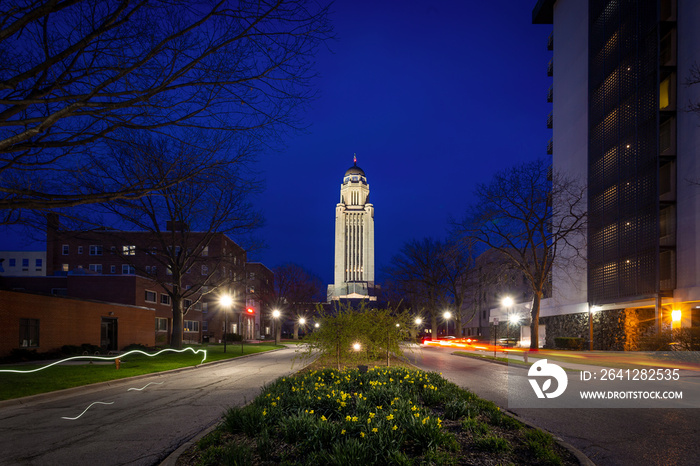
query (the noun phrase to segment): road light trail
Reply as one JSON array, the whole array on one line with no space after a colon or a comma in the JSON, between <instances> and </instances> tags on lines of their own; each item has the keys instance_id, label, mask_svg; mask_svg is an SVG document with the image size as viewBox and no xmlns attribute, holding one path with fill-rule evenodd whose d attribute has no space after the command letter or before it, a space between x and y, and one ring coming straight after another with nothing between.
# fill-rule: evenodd
<instances>
[{"instance_id":1,"label":"road light trail","mask_svg":"<svg viewBox=\"0 0 700 466\"><path fill-rule=\"evenodd\" d=\"M70 420L76 420L78 419L88 411L93 405L97 404L110 405L115 403L113 402L103 402L98 401L91 403L81 414L76 417L70 418L72 417L61 417L61 419Z\"/></svg>"},{"instance_id":2,"label":"road light trail","mask_svg":"<svg viewBox=\"0 0 700 466\"><path fill-rule=\"evenodd\" d=\"M0 369L0 373L29 373L36 372L61 363L73 360L84 360L86 359L107 361L121 359L133 353L139 353L149 357L154 357L166 352L177 352L179 353L187 351L192 351L194 354L203 353L203 358L200 364L202 364L206 359L207 351L202 349L195 350L189 347L181 350L171 349L170 348L164 349L152 354L139 350L133 350L123 354L111 357L107 356L92 356L86 355L76 356L53 362L53 363L34 369L26 370Z\"/></svg>"},{"instance_id":3,"label":"road light trail","mask_svg":"<svg viewBox=\"0 0 700 466\"><path fill-rule=\"evenodd\" d=\"M143 390L150 385L159 385L164 383L162 382L157 383L155 382L151 382L141 388L130 388L126 391L133 391L131 390L141 391Z\"/></svg>"}]
</instances>

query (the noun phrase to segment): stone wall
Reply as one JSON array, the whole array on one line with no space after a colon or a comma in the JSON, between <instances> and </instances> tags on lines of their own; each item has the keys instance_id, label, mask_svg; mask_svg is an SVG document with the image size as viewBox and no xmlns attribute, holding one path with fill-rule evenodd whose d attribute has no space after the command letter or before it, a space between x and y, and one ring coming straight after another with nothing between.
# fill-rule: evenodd
<instances>
[{"instance_id":1,"label":"stone wall","mask_svg":"<svg viewBox=\"0 0 700 466\"><path fill-rule=\"evenodd\" d=\"M638 309L633 308L599 311L593 313L593 350L622 351L633 351L640 350L640 339L654 332L654 308ZM544 317L540 318L540 325L546 325L545 348L555 348L554 337L581 337L586 341L584 348L589 349L589 322L587 313L578 313Z\"/></svg>"}]
</instances>

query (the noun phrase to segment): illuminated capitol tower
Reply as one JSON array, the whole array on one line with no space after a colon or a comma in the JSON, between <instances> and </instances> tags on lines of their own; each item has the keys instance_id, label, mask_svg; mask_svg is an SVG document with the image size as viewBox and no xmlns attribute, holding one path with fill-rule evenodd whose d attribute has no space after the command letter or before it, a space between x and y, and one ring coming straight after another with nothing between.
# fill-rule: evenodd
<instances>
[{"instance_id":1,"label":"illuminated capitol tower","mask_svg":"<svg viewBox=\"0 0 700 466\"><path fill-rule=\"evenodd\" d=\"M356 298L363 298L371 300L376 300L374 285L374 207L369 201L369 188L365 173L357 164L356 156L353 165L345 173L340 192L340 202L336 205L335 226L335 256L334 285L328 285L328 296L329 300Z\"/></svg>"}]
</instances>

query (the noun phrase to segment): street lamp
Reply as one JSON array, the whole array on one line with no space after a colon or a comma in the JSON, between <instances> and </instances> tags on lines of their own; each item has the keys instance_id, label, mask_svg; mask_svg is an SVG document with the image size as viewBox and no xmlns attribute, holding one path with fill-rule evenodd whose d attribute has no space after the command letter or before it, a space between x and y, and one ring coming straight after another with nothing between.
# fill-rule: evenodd
<instances>
[{"instance_id":1,"label":"street lamp","mask_svg":"<svg viewBox=\"0 0 700 466\"><path fill-rule=\"evenodd\" d=\"M278 331L277 326L278 328L278 320L280 316L281 315L279 310L275 309L272 313L273 321L274 325L275 341L275 345L279 345L279 340Z\"/></svg>"},{"instance_id":2,"label":"street lamp","mask_svg":"<svg viewBox=\"0 0 700 466\"><path fill-rule=\"evenodd\" d=\"M447 311L445 311L443 315L446 325L446 335L444 336L448 336L449 332L449 320L452 316L451 312Z\"/></svg>"},{"instance_id":3,"label":"street lamp","mask_svg":"<svg viewBox=\"0 0 700 466\"><path fill-rule=\"evenodd\" d=\"M502 298L501 302L502 306L506 308L506 313L508 314L508 318L509 324L510 324L514 323L512 319L511 320L512 314L511 316L512 308L514 302L513 298L509 296L505 296L507 297ZM507 329L507 342L510 338L510 329L511 325L509 325Z\"/></svg>"},{"instance_id":4,"label":"street lamp","mask_svg":"<svg viewBox=\"0 0 700 466\"><path fill-rule=\"evenodd\" d=\"M228 319L228 315L229 311L233 304L233 298L229 294L225 294L220 296L219 301L220 306L224 309L225 322L224 331L224 354L227 350L227 341Z\"/></svg>"},{"instance_id":5,"label":"street lamp","mask_svg":"<svg viewBox=\"0 0 700 466\"><path fill-rule=\"evenodd\" d=\"M600 306L592 305L590 306L589 307L589 351L593 351L593 313L600 311L602 309Z\"/></svg>"},{"instance_id":6,"label":"street lamp","mask_svg":"<svg viewBox=\"0 0 700 466\"><path fill-rule=\"evenodd\" d=\"M300 326L303 329L305 334L305 329L306 319L303 317L299 317L297 321L294 326L294 339L298 341L299 335L299 330Z\"/></svg>"},{"instance_id":7,"label":"street lamp","mask_svg":"<svg viewBox=\"0 0 700 466\"><path fill-rule=\"evenodd\" d=\"M318 322L314 324L314 328L318 329L320 326L320 325Z\"/></svg>"}]
</instances>

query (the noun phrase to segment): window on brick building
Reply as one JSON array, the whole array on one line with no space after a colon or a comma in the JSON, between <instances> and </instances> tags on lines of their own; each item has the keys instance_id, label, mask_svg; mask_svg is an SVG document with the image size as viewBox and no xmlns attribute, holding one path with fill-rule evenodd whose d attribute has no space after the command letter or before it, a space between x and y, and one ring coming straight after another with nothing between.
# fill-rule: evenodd
<instances>
[{"instance_id":1,"label":"window on brick building","mask_svg":"<svg viewBox=\"0 0 700 466\"><path fill-rule=\"evenodd\" d=\"M208 275L208 267L206 265L202 265L201 268L201 274L205 276Z\"/></svg>"},{"instance_id":2,"label":"window on brick building","mask_svg":"<svg viewBox=\"0 0 700 466\"><path fill-rule=\"evenodd\" d=\"M64 272L68 272L69 270L69 264L64 263L63 265L62 263L62 271Z\"/></svg>"},{"instance_id":3,"label":"window on brick building","mask_svg":"<svg viewBox=\"0 0 700 466\"><path fill-rule=\"evenodd\" d=\"M39 319L24 318L20 318L19 327L19 339L20 347L39 347Z\"/></svg>"},{"instance_id":4,"label":"window on brick building","mask_svg":"<svg viewBox=\"0 0 700 466\"><path fill-rule=\"evenodd\" d=\"M102 264L89 264L89 269L91 272L102 273Z\"/></svg>"},{"instance_id":5,"label":"window on brick building","mask_svg":"<svg viewBox=\"0 0 700 466\"><path fill-rule=\"evenodd\" d=\"M112 273L116 273L116 267L115 265L111 265L110 268L110 272Z\"/></svg>"},{"instance_id":6,"label":"window on brick building","mask_svg":"<svg viewBox=\"0 0 700 466\"><path fill-rule=\"evenodd\" d=\"M69 245L65 244L63 245L62 246L62 255L68 255L69 253Z\"/></svg>"},{"instance_id":7,"label":"window on brick building","mask_svg":"<svg viewBox=\"0 0 700 466\"><path fill-rule=\"evenodd\" d=\"M147 290L145 290L145 301L147 302L151 302L155 303L156 301L157 296L156 292Z\"/></svg>"},{"instance_id":8,"label":"window on brick building","mask_svg":"<svg viewBox=\"0 0 700 466\"><path fill-rule=\"evenodd\" d=\"M101 245L90 245L89 248L89 255L93 256L98 255L103 255L103 246Z\"/></svg>"},{"instance_id":9,"label":"window on brick building","mask_svg":"<svg viewBox=\"0 0 700 466\"><path fill-rule=\"evenodd\" d=\"M10 259L9 260L9 266L11 267L15 267L16 265L16 259L12 258Z\"/></svg>"},{"instance_id":10,"label":"window on brick building","mask_svg":"<svg viewBox=\"0 0 700 466\"><path fill-rule=\"evenodd\" d=\"M82 254L83 252L83 246L78 246L78 254Z\"/></svg>"},{"instance_id":11,"label":"window on brick building","mask_svg":"<svg viewBox=\"0 0 700 466\"><path fill-rule=\"evenodd\" d=\"M171 303L171 298L168 294L162 293L161 294L161 304L168 305L172 304Z\"/></svg>"},{"instance_id":12,"label":"window on brick building","mask_svg":"<svg viewBox=\"0 0 700 466\"><path fill-rule=\"evenodd\" d=\"M167 319L165 318L160 318L156 317L155 320L155 330L158 331L167 331Z\"/></svg>"},{"instance_id":13,"label":"window on brick building","mask_svg":"<svg viewBox=\"0 0 700 466\"><path fill-rule=\"evenodd\" d=\"M132 256L136 254L136 246L134 245L125 245L123 246L122 247L122 251L123 255L128 256Z\"/></svg>"},{"instance_id":14,"label":"window on brick building","mask_svg":"<svg viewBox=\"0 0 700 466\"><path fill-rule=\"evenodd\" d=\"M184 331L189 332L198 332L199 330L199 322L197 321L190 321L186 320L185 322L184 320Z\"/></svg>"},{"instance_id":15,"label":"window on brick building","mask_svg":"<svg viewBox=\"0 0 700 466\"><path fill-rule=\"evenodd\" d=\"M135 274L135 268L133 265L123 264L122 265L122 274L129 275L131 275Z\"/></svg>"}]
</instances>

